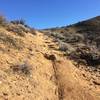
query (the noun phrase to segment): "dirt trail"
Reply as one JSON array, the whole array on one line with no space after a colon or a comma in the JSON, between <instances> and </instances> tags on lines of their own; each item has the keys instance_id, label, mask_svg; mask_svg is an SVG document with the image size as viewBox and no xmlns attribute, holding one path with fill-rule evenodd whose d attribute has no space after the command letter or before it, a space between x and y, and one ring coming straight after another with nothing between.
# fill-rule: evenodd
<instances>
[{"instance_id":1,"label":"dirt trail","mask_svg":"<svg viewBox=\"0 0 100 100\"><path fill-rule=\"evenodd\" d=\"M12 33L7 33L9 34L22 40L24 44L24 48L21 50L17 50L7 46L5 50L5 44L1 43L0 42L0 47L2 47L3 51L0 51L0 96L0 100L100 100L100 99L99 99L89 91L89 88L85 88L88 86L86 81L82 79L83 78L79 76L80 71L70 62L72 61L66 60L63 56L62 52L56 50L58 47L56 43L54 43L52 39L47 36L46 36L41 33L37 32L37 35L27 34L27 36L25 37L18 37L16 36ZM23 63L26 62L30 65L32 66L31 75L27 76L17 73L13 73L12 69L11 68L12 65L21 64ZM54 55L56 56L56 60L51 60L46 58L45 55L45 54L50 55ZM83 85L80 83L84 82Z\"/></svg>"},{"instance_id":2,"label":"dirt trail","mask_svg":"<svg viewBox=\"0 0 100 100\"><path fill-rule=\"evenodd\" d=\"M75 70L74 66L70 63L72 62L64 60L55 64L55 67L57 67L56 70L58 85L59 100L100 100L95 98L90 94L88 89L83 89L85 88L81 86L80 83L80 81L76 78L80 78L75 76L77 76L76 72L75 74Z\"/></svg>"},{"instance_id":3,"label":"dirt trail","mask_svg":"<svg viewBox=\"0 0 100 100\"><path fill-rule=\"evenodd\" d=\"M71 61L67 60L66 58L60 57L60 60L56 61L52 61L53 68L54 70L55 82L58 88L58 100L98 100L100 99L99 96L100 98L99 94L97 97L97 95L93 95L94 93L96 94L96 92L92 91L92 89L90 89L86 81L87 80L82 79L82 77L78 76L82 74L79 69L78 69L73 65ZM57 54L55 55L59 56L60 52L56 54L55 52L54 55ZM50 46L50 43L49 44Z\"/></svg>"}]
</instances>

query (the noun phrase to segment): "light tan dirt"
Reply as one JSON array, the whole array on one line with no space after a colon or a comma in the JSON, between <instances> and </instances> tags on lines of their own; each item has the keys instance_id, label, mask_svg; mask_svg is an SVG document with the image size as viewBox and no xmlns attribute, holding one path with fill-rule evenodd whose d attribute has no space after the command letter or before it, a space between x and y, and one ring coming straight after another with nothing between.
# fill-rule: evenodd
<instances>
[{"instance_id":1,"label":"light tan dirt","mask_svg":"<svg viewBox=\"0 0 100 100\"><path fill-rule=\"evenodd\" d=\"M8 34L19 39L24 43L19 43L23 46L22 48L24 49L18 50L17 49L7 46L9 45L0 42L0 49L1 47L0 54L0 100L100 100L100 90L100 86L94 87L96 86L91 86L91 88L90 89L89 84L90 82L85 79L82 75L81 71L74 66L71 61L70 61L63 57L63 56L62 52L55 50L58 48L57 44L52 42L52 39L47 36L46 36L41 33L37 32L37 35L28 34L24 37L16 36L14 33L8 32L2 29L2 31L5 31L7 35ZM27 63L32 67L31 74L29 75L25 75L18 73L13 73L12 69L10 67L17 64L24 64L22 63ZM52 61L44 57L44 54L55 55L57 59L56 61ZM49 48L51 44L55 48Z\"/></svg>"}]
</instances>

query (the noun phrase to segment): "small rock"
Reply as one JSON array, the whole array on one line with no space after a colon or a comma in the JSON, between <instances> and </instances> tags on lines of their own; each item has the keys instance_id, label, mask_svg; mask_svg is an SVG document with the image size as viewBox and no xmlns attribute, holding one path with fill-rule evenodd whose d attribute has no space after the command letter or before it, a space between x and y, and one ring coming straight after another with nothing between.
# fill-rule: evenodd
<instances>
[{"instance_id":1,"label":"small rock","mask_svg":"<svg viewBox=\"0 0 100 100\"><path fill-rule=\"evenodd\" d=\"M83 75L82 73L83 77L86 77L86 74L83 73Z\"/></svg>"},{"instance_id":2,"label":"small rock","mask_svg":"<svg viewBox=\"0 0 100 100\"><path fill-rule=\"evenodd\" d=\"M16 95L20 96L21 94L20 93L16 93Z\"/></svg>"},{"instance_id":3,"label":"small rock","mask_svg":"<svg viewBox=\"0 0 100 100\"><path fill-rule=\"evenodd\" d=\"M7 93L3 93L4 96L8 96L8 94Z\"/></svg>"},{"instance_id":4,"label":"small rock","mask_svg":"<svg viewBox=\"0 0 100 100\"><path fill-rule=\"evenodd\" d=\"M49 60L55 61L56 60L56 56L54 54L48 55L50 54L44 54L44 57L48 59Z\"/></svg>"},{"instance_id":5,"label":"small rock","mask_svg":"<svg viewBox=\"0 0 100 100\"><path fill-rule=\"evenodd\" d=\"M27 48L30 50L28 51L33 51L33 49L31 48Z\"/></svg>"},{"instance_id":6,"label":"small rock","mask_svg":"<svg viewBox=\"0 0 100 100\"><path fill-rule=\"evenodd\" d=\"M92 82L96 85L100 85L100 81L99 80L95 80Z\"/></svg>"}]
</instances>

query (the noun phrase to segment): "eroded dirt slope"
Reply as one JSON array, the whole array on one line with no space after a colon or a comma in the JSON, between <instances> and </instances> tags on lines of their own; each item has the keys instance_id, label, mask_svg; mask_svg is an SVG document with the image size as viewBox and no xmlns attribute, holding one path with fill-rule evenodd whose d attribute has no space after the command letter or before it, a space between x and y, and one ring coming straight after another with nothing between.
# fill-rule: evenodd
<instances>
[{"instance_id":1,"label":"eroded dirt slope","mask_svg":"<svg viewBox=\"0 0 100 100\"><path fill-rule=\"evenodd\" d=\"M22 37L17 35L13 32L9 32L1 27L0 33L0 100L100 100L100 84L92 84L89 78L85 76L86 74L91 76L90 73L86 73L85 70L81 70L75 67L71 61L63 57L63 53L58 50L58 43L54 42L53 41L52 39L42 33L36 32L36 36L29 33L27 33L25 37ZM2 32L4 35L1 34Z\"/></svg>"}]
</instances>

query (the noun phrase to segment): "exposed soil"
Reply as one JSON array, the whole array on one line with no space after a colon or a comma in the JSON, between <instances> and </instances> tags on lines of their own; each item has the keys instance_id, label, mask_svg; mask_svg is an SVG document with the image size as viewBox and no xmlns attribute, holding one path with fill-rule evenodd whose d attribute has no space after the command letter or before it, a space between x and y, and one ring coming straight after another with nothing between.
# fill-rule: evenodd
<instances>
[{"instance_id":1,"label":"exposed soil","mask_svg":"<svg viewBox=\"0 0 100 100\"><path fill-rule=\"evenodd\" d=\"M100 100L100 86L97 82L97 77L92 80L90 79L91 77L91 73L86 72L85 70L81 70L75 67L71 61L65 58L64 57L62 52L57 50L59 48L57 43L53 42L53 39L41 33L37 32L37 35L33 35L29 33L24 37L16 36L13 32L9 32L3 29L0 30L5 31L5 33L22 41L23 45L20 46L22 47L20 50L15 48L16 47L9 46L3 42L0 42L0 92L0 100ZM15 70L11 68L17 65L22 66L20 65L27 64L31 68L29 69L25 68L30 72L29 74L23 73L22 67L21 69L15 68Z\"/></svg>"},{"instance_id":2,"label":"exposed soil","mask_svg":"<svg viewBox=\"0 0 100 100\"><path fill-rule=\"evenodd\" d=\"M90 20L86 22L76 24L68 27L64 27L59 29L55 29L46 30L45 35L43 30L42 29L42 33L33 29L32 29L26 25L21 21L17 21L11 22L13 23L7 22L5 24L5 20L1 17L0 28L0 100L100 100L100 58L99 45L100 39L98 35L99 35L99 24L98 19L100 22L100 17L97 17L95 21L93 18L91 23L90 24ZM94 26L98 26L96 29L91 30ZM91 36L91 32L95 32L96 33ZM88 32L85 35L84 32ZM54 32L58 32L57 34Z\"/></svg>"}]
</instances>

